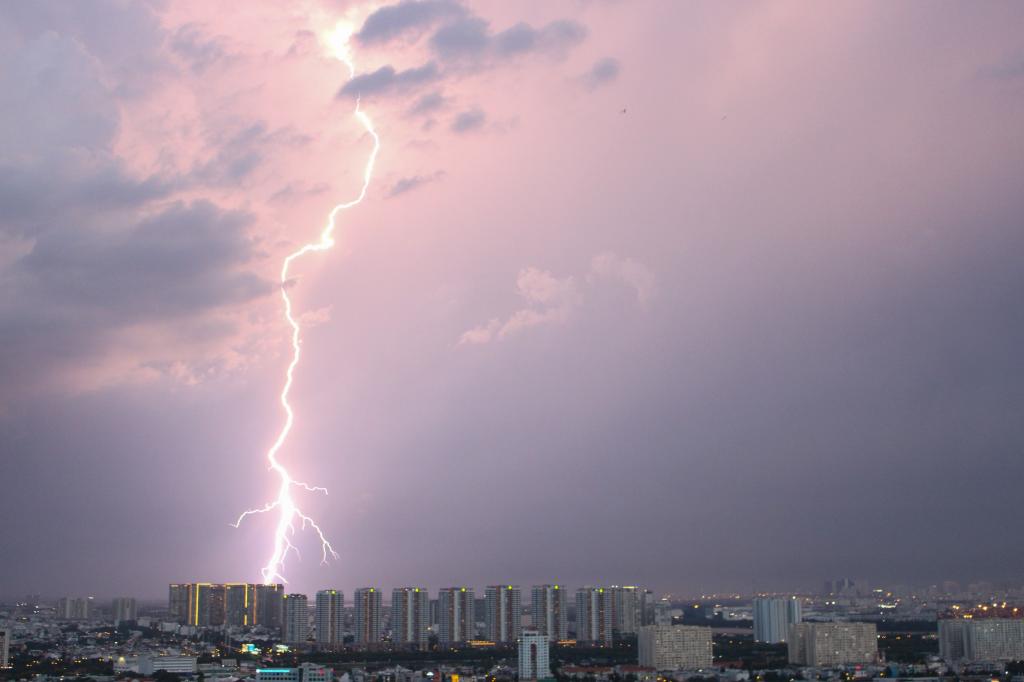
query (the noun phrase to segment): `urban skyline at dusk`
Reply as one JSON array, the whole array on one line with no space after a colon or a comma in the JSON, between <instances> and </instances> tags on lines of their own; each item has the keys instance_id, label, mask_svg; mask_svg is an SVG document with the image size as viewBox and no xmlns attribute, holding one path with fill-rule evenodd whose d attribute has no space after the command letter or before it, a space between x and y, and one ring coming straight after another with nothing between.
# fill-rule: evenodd
<instances>
[{"instance_id":1,"label":"urban skyline at dusk","mask_svg":"<svg viewBox=\"0 0 1024 682\"><path fill-rule=\"evenodd\" d=\"M230 9L196 0L161 2L6 3L0 10L0 458L0 596L14 603L29 595L165 600L167 584L203 581L275 584L313 600L318 589L391 589L503 585L640 585L654 595L820 595L824 582L850 578L865 591L974 595L1015 594L1024 584L1019 487L1024 478L1024 314L1024 194L1024 54L1019 36L1024 6L1011 3L672 3L466 1L252 3Z\"/></svg>"}]
</instances>

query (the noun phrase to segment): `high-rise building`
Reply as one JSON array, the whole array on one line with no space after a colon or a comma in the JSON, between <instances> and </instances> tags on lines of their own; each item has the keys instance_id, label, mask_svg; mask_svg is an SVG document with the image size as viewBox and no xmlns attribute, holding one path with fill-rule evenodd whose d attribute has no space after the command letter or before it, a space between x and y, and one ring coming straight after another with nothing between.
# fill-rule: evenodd
<instances>
[{"instance_id":1,"label":"high-rise building","mask_svg":"<svg viewBox=\"0 0 1024 682\"><path fill-rule=\"evenodd\" d=\"M285 592L283 584L255 584L253 588L253 617L252 624L261 626L273 630L278 630L282 627L284 614L283 599Z\"/></svg>"},{"instance_id":2,"label":"high-rise building","mask_svg":"<svg viewBox=\"0 0 1024 682\"><path fill-rule=\"evenodd\" d=\"M344 597L342 591L333 589L319 590L316 595L315 614L316 640L323 645L339 645L343 643L344 635Z\"/></svg>"},{"instance_id":3,"label":"high-rise building","mask_svg":"<svg viewBox=\"0 0 1024 682\"><path fill-rule=\"evenodd\" d=\"M654 668L659 671L680 670L699 670L712 667L713 662L712 633L709 627L677 625L649 625L640 627L638 637L638 654L640 665Z\"/></svg>"},{"instance_id":4,"label":"high-rise building","mask_svg":"<svg viewBox=\"0 0 1024 682\"><path fill-rule=\"evenodd\" d=\"M653 625L673 625L672 614L672 607L670 602L666 599L662 599L654 603L653 616Z\"/></svg>"},{"instance_id":5,"label":"high-rise building","mask_svg":"<svg viewBox=\"0 0 1024 682\"><path fill-rule=\"evenodd\" d=\"M518 639L518 679L522 682L526 680L544 680L552 677L549 662L549 650L550 644L548 635L532 629L523 631Z\"/></svg>"},{"instance_id":6,"label":"high-rise building","mask_svg":"<svg viewBox=\"0 0 1024 682\"><path fill-rule=\"evenodd\" d=\"M10 631L5 629L0 629L0 669L9 668Z\"/></svg>"},{"instance_id":7,"label":"high-rise building","mask_svg":"<svg viewBox=\"0 0 1024 682\"><path fill-rule=\"evenodd\" d=\"M494 642L512 643L517 641L522 630L521 589L517 586L507 585L486 586L485 595L485 613L486 635L487 639Z\"/></svg>"},{"instance_id":8,"label":"high-rise building","mask_svg":"<svg viewBox=\"0 0 1024 682\"><path fill-rule=\"evenodd\" d=\"M355 634L357 643L363 645L375 644L381 641L382 626L381 619L381 592L375 588L369 587L356 589L354 597L355 623Z\"/></svg>"},{"instance_id":9,"label":"high-rise building","mask_svg":"<svg viewBox=\"0 0 1024 682\"><path fill-rule=\"evenodd\" d=\"M821 667L832 667L840 665L874 663L878 657L877 627L872 623L865 623L823 622L825 623L797 623L791 626L788 643L789 662L798 665Z\"/></svg>"},{"instance_id":10,"label":"high-rise building","mask_svg":"<svg viewBox=\"0 0 1024 682\"><path fill-rule=\"evenodd\" d=\"M113 599L111 608L114 627L116 627L122 623L136 622L137 618L136 599L128 597L119 597Z\"/></svg>"},{"instance_id":11,"label":"high-rise building","mask_svg":"<svg viewBox=\"0 0 1024 682\"><path fill-rule=\"evenodd\" d=\"M285 643L295 644L305 643L308 639L309 633L309 611L307 594L292 593L283 595L284 613L283 639Z\"/></svg>"},{"instance_id":12,"label":"high-rise building","mask_svg":"<svg viewBox=\"0 0 1024 682\"><path fill-rule=\"evenodd\" d=\"M92 599L80 597L63 597L58 600L56 608L56 615L58 619L73 620L88 620L91 614Z\"/></svg>"},{"instance_id":13,"label":"high-rise building","mask_svg":"<svg viewBox=\"0 0 1024 682\"><path fill-rule=\"evenodd\" d=\"M1024 619L1000 619L995 618L952 621L944 620L940 622L940 651L943 631L951 627L943 624L957 622L963 623L960 627L962 640L962 658L969 662L1003 662L1024 660ZM951 657L947 660L955 660Z\"/></svg>"},{"instance_id":14,"label":"high-rise building","mask_svg":"<svg viewBox=\"0 0 1024 682\"><path fill-rule=\"evenodd\" d=\"M972 621L958 618L952 619L938 619L939 654L943 660L951 663L964 659L964 627Z\"/></svg>"},{"instance_id":15,"label":"high-rise building","mask_svg":"<svg viewBox=\"0 0 1024 682\"><path fill-rule=\"evenodd\" d=\"M646 619L648 593L646 589L635 586L613 586L607 590L612 596L612 605L613 631L622 634L636 634L639 627L647 624Z\"/></svg>"},{"instance_id":16,"label":"high-rise building","mask_svg":"<svg viewBox=\"0 0 1024 682\"><path fill-rule=\"evenodd\" d=\"M576 639L583 642L590 642L602 645L611 645L613 641L613 595L611 591L601 587L588 587L578 588L576 595Z\"/></svg>"},{"instance_id":17,"label":"high-rise building","mask_svg":"<svg viewBox=\"0 0 1024 682\"><path fill-rule=\"evenodd\" d=\"M547 636L550 641L564 640L568 638L568 622L567 591L560 585L547 584L532 586L531 615L532 627L538 632Z\"/></svg>"},{"instance_id":18,"label":"high-rise building","mask_svg":"<svg viewBox=\"0 0 1024 682\"><path fill-rule=\"evenodd\" d=\"M474 600L474 594L472 589L465 587L451 587L440 589L438 597L438 639L441 644L447 645L469 641L475 637Z\"/></svg>"},{"instance_id":19,"label":"high-rise building","mask_svg":"<svg viewBox=\"0 0 1024 682\"><path fill-rule=\"evenodd\" d=\"M172 618L180 623L206 627L259 625L275 630L282 628L284 586L280 584L215 583L179 583L169 585L169 610Z\"/></svg>"},{"instance_id":20,"label":"high-rise building","mask_svg":"<svg viewBox=\"0 0 1024 682\"><path fill-rule=\"evenodd\" d=\"M391 621L392 641L397 644L414 645L424 650L428 645L430 609L430 600L426 588L413 587L393 588L391 606Z\"/></svg>"},{"instance_id":21,"label":"high-rise building","mask_svg":"<svg viewBox=\"0 0 1024 682\"><path fill-rule=\"evenodd\" d=\"M769 643L787 642L790 626L802 621L802 607L800 599L794 598L754 598L753 603L753 616L754 640L758 642Z\"/></svg>"}]
</instances>

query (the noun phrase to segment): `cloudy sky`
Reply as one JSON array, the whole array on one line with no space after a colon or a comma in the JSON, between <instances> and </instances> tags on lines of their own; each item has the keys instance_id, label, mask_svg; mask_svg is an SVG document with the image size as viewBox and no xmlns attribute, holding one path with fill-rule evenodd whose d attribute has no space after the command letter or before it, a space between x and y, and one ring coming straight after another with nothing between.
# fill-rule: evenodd
<instances>
[{"instance_id":1,"label":"cloudy sky","mask_svg":"<svg viewBox=\"0 0 1024 682\"><path fill-rule=\"evenodd\" d=\"M356 197L373 141L354 115L357 99L381 137L381 153L364 203L340 215L335 249L296 262L288 288L305 331L292 399L298 419L280 457L297 477L331 492L295 494L333 542L340 559L322 567L315 535L299 533L284 572L295 590L504 582L637 583L679 592L812 588L841 575L889 584L982 579L1023 583L1019 493L1024 470L1024 53L1024 6L1013 3L798 3L550 2L249 3L230 10L209 3L88 1L0 5L0 593L163 595L170 580L257 580L270 552L274 517L234 518L276 494L264 454L284 421L277 399L290 353L277 282L283 256L316 237L333 205ZM348 35L355 76L337 58L339 38Z\"/></svg>"}]
</instances>

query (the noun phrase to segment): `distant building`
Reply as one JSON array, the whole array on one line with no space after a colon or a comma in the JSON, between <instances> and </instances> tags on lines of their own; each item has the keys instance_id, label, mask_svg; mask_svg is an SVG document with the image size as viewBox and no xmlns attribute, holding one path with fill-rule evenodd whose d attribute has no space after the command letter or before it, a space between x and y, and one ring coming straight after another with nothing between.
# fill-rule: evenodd
<instances>
[{"instance_id":1,"label":"distant building","mask_svg":"<svg viewBox=\"0 0 1024 682\"><path fill-rule=\"evenodd\" d=\"M550 642L547 634L532 629L523 631L518 639L518 678L521 682L525 680L541 680L551 678L549 659L549 652Z\"/></svg>"},{"instance_id":2,"label":"distant building","mask_svg":"<svg viewBox=\"0 0 1024 682\"><path fill-rule=\"evenodd\" d=\"M344 639L344 596L342 591L334 589L327 589L316 592L315 617L316 640L319 644L332 646L342 644Z\"/></svg>"},{"instance_id":3,"label":"distant building","mask_svg":"<svg viewBox=\"0 0 1024 682\"><path fill-rule=\"evenodd\" d=\"M790 627L802 621L802 604L797 598L756 598L753 602L753 617L754 641L768 643L777 643L787 641Z\"/></svg>"},{"instance_id":4,"label":"distant building","mask_svg":"<svg viewBox=\"0 0 1024 682\"><path fill-rule=\"evenodd\" d=\"M419 648L426 649L429 635L430 601L426 588L413 587L393 588L391 607L391 621L392 641L397 644L414 645Z\"/></svg>"},{"instance_id":5,"label":"distant building","mask_svg":"<svg viewBox=\"0 0 1024 682\"><path fill-rule=\"evenodd\" d=\"M56 608L56 618L66 620L88 620L91 614L92 599L80 597L63 597L58 600Z\"/></svg>"},{"instance_id":6,"label":"distant building","mask_svg":"<svg viewBox=\"0 0 1024 682\"><path fill-rule=\"evenodd\" d=\"M279 584L216 583L177 583L169 585L169 609L172 619L178 623L202 627L239 626L259 625L276 630L282 628L284 587Z\"/></svg>"},{"instance_id":7,"label":"distant building","mask_svg":"<svg viewBox=\"0 0 1024 682\"><path fill-rule=\"evenodd\" d=\"M1024 660L1024 619L972 619L970 620L961 620L962 644L962 658L969 662L1003 662ZM947 623L957 621L940 621L940 628ZM942 630L940 629L940 646L942 641Z\"/></svg>"},{"instance_id":8,"label":"distant building","mask_svg":"<svg viewBox=\"0 0 1024 682\"><path fill-rule=\"evenodd\" d=\"M658 601L654 604L653 623L655 625L673 625L672 614L672 608L671 603L667 600L663 599Z\"/></svg>"},{"instance_id":9,"label":"distant building","mask_svg":"<svg viewBox=\"0 0 1024 682\"><path fill-rule=\"evenodd\" d=\"M533 586L531 604L531 625L536 631L547 636L550 641L564 640L568 638L568 604L567 591L559 585L546 584Z\"/></svg>"},{"instance_id":10,"label":"distant building","mask_svg":"<svg viewBox=\"0 0 1024 682\"><path fill-rule=\"evenodd\" d=\"M137 656L120 656L113 661L113 670L115 674L127 672L132 672L148 676L162 670L168 673L192 675L198 671L197 657L191 656L161 656L139 655Z\"/></svg>"},{"instance_id":11,"label":"distant building","mask_svg":"<svg viewBox=\"0 0 1024 682\"><path fill-rule=\"evenodd\" d=\"M641 626L649 624L646 620L647 602L648 593L646 589L634 586L614 586L610 588L612 602L612 628L615 633L635 635Z\"/></svg>"},{"instance_id":12,"label":"distant building","mask_svg":"<svg viewBox=\"0 0 1024 682\"><path fill-rule=\"evenodd\" d=\"M710 627L675 625L648 625L640 628L638 636L639 665L653 668L660 671L683 670L699 670L711 667L713 663L712 634Z\"/></svg>"},{"instance_id":13,"label":"distant building","mask_svg":"<svg viewBox=\"0 0 1024 682\"><path fill-rule=\"evenodd\" d=\"M9 663L10 635L10 631L5 629L0 629L0 669L9 668Z\"/></svg>"},{"instance_id":14,"label":"distant building","mask_svg":"<svg viewBox=\"0 0 1024 682\"><path fill-rule=\"evenodd\" d=\"M486 613L485 611L486 638L494 642L511 643L517 641L522 630L521 590L518 586L508 585L487 586L485 593Z\"/></svg>"},{"instance_id":15,"label":"distant building","mask_svg":"<svg viewBox=\"0 0 1024 682\"><path fill-rule=\"evenodd\" d=\"M307 642L309 635L309 617L308 598L306 594L292 593L283 596L284 608L283 641L290 644L301 644Z\"/></svg>"},{"instance_id":16,"label":"distant building","mask_svg":"<svg viewBox=\"0 0 1024 682\"><path fill-rule=\"evenodd\" d=\"M256 682L333 682L333 669L310 663L303 663L297 668L272 668L256 669Z\"/></svg>"},{"instance_id":17,"label":"distant building","mask_svg":"<svg viewBox=\"0 0 1024 682\"><path fill-rule=\"evenodd\" d=\"M943 660L951 663L960 661L965 658L964 645L964 626L973 621L957 618L955 619L938 619L938 626L939 654Z\"/></svg>"},{"instance_id":18,"label":"distant building","mask_svg":"<svg viewBox=\"0 0 1024 682\"><path fill-rule=\"evenodd\" d=\"M474 594L472 588L462 587L441 588L438 595L438 638L440 643L447 645L469 641L475 637Z\"/></svg>"},{"instance_id":19,"label":"distant building","mask_svg":"<svg viewBox=\"0 0 1024 682\"><path fill-rule=\"evenodd\" d=\"M832 667L841 665L873 663L878 660L878 646L876 625L872 623L855 623L829 622L827 623L798 623L791 626L788 644L789 662L798 665L821 667Z\"/></svg>"},{"instance_id":20,"label":"distant building","mask_svg":"<svg viewBox=\"0 0 1024 682\"><path fill-rule=\"evenodd\" d=\"M576 595L576 639L583 642L590 642L602 645L611 645L613 641L613 596L612 592L602 587L588 587L578 588Z\"/></svg>"},{"instance_id":21,"label":"distant building","mask_svg":"<svg viewBox=\"0 0 1024 682\"><path fill-rule=\"evenodd\" d=\"M381 617L381 592L375 588L369 587L356 589L354 598L356 644L364 645L376 644L381 641L382 628Z\"/></svg>"},{"instance_id":22,"label":"distant building","mask_svg":"<svg viewBox=\"0 0 1024 682\"><path fill-rule=\"evenodd\" d=\"M111 608L113 623L115 627L123 623L134 623L137 619L137 614L136 599L128 597L119 597L113 599Z\"/></svg>"}]
</instances>

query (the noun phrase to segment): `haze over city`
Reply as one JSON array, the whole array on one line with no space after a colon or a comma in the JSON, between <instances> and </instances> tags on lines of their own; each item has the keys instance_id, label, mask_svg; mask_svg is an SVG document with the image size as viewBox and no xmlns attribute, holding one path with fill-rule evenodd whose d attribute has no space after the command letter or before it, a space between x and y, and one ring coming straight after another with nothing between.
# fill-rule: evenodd
<instances>
[{"instance_id":1,"label":"haze over city","mask_svg":"<svg viewBox=\"0 0 1024 682\"><path fill-rule=\"evenodd\" d=\"M279 396L292 352L278 284L283 258L317 239L333 206L355 199L368 176L365 200L338 214L337 244L296 263L284 284L302 329L302 357L290 396L297 420L279 454L296 480L328 490L292 492L338 553L323 563L316 533L297 528L282 570L290 591L401 585L639 584L657 594L820 592L823 581L850 577L866 588L974 583L1019 588L1024 582L1019 491L1024 475L1024 267L1024 134L1024 4L1000 3L411 2L205 3L88 1L0 4L0 597L80 595L166 600L170 582L258 582L271 553L276 515L237 516L274 500L279 487L265 455L285 423ZM376 134L381 151L367 176Z\"/></svg>"}]
</instances>

